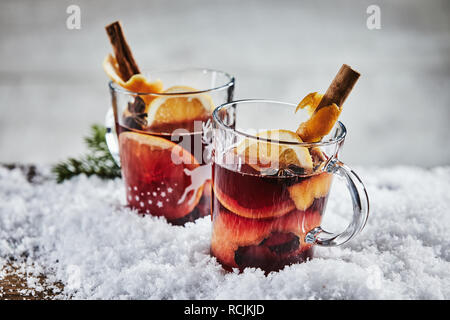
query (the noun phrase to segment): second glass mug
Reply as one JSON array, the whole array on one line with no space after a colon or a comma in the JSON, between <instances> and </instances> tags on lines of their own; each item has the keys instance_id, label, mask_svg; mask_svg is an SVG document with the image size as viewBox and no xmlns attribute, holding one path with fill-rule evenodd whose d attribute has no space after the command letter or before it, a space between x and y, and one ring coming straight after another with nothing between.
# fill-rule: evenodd
<instances>
[{"instance_id":1,"label":"second glass mug","mask_svg":"<svg viewBox=\"0 0 450 320\"><path fill-rule=\"evenodd\" d=\"M295 114L296 105L287 103L265 100L241 100L222 105L213 111L213 152L212 195L212 227L211 252L226 269L253 267L258 267L267 272L278 270L289 264L301 262L312 258L314 245L327 246L341 245L351 239L364 228L369 212L369 200L364 185L356 174L339 160L338 156L346 135L346 127L338 121L332 131L318 143L301 143L295 140L260 136L256 133L281 128L295 131L300 123L300 115ZM345 179L353 204L353 219L347 228L341 233L337 234L325 231L320 227L334 174ZM259 153L268 145L274 150L294 150L299 154L309 157L311 165L307 171L300 167L290 165L284 168L264 165L260 166L258 161L250 162L249 150L256 145Z\"/></svg>"},{"instance_id":2,"label":"second glass mug","mask_svg":"<svg viewBox=\"0 0 450 320\"><path fill-rule=\"evenodd\" d=\"M152 79L161 79L167 92L159 93L147 93L131 92L112 82L109 83L112 100L112 107L108 112L106 118L106 143L116 163L120 165L125 186L128 205L141 213L163 216L172 224L181 225L210 214L210 183L211 173L210 156L206 147L208 142L203 139L203 125L208 122L215 107L224 103L232 101L234 89L234 78L226 73L214 70L193 68L180 70L151 72ZM198 108L199 104L206 105L208 110L200 119L171 122L171 118L182 118L187 108ZM167 114L154 112L162 105L169 103L175 107ZM157 125L149 126L147 121L157 119L162 119Z\"/></svg>"}]
</instances>

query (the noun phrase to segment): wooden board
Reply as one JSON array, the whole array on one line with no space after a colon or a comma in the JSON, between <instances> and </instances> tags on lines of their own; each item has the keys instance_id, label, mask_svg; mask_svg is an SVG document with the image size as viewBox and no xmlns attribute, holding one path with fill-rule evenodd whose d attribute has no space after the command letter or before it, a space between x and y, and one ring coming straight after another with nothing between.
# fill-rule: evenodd
<instances>
[{"instance_id":1,"label":"wooden board","mask_svg":"<svg viewBox=\"0 0 450 320\"><path fill-rule=\"evenodd\" d=\"M18 271L19 269L26 270L26 266L21 264L20 263L19 267L9 264L4 267L0 271L4 276L0 277L0 300L31 300L52 299L57 298L57 294L63 289L63 285L58 282L48 286L45 275L41 275L37 277L38 283L43 289L42 291L29 287L26 275Z\"/></svg>"}]
</instances>

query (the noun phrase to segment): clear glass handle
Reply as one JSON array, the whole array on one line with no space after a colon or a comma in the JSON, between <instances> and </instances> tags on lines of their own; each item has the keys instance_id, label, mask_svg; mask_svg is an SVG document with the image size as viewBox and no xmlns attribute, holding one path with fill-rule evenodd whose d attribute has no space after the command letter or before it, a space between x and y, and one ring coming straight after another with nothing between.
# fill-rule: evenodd
<instances>
[{"instance_id":1,"label":"clear glass handle","mask_svg":"<svg viewBox=\"0 0 450 320\"><path fill-rule=\"evenodd\" d=\"M337 234L325 231L320 226L307 233L305 241L323 246L336 246L344 244L360 232L364 227L367 221L369 213L369 201L367 192L361 180L354 171L349 168L337 159L333 159L326 168L329 173L332 173L344 178L351 196L353 204L353 217L352 221L346 229L341 233Z\"/></svg>"},{"instance_id":2,"label":"clear glass handle","mask_svg":"<svg viewBox=\"0 0 450 320\"><path fill-rule=\"evenodd\" d=\"M116 132L115 122L113 109L111 108L110 108L107 113L105 119L106 134L105 135L107 146L114 160L119 167L120 167L120 163L119 146L118 140Z\"/></svg>"}]
</instances>

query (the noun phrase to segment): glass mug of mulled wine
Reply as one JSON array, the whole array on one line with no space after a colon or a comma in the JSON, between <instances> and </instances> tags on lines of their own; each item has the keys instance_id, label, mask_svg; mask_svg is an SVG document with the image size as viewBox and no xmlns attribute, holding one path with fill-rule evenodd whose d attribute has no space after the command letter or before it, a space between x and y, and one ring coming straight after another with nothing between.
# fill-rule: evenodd
<instances>
[{"instance_id":1,"label":"glass mug of mulled wine","mask_svg":"<svg viewBox=\"0 0 450 320\"><path fill-rule=\"evenodd\" d=\"M222 105L213 112L212 223L211 253L227 269L253 267L258 267L267 272L278 270L289 264L302 262L312 257L314 245L327 246L335 246L345 243L363 229L368 217L369 207L368 195L363 184L356 174L338 159L339 151L343 144L346 134L346 127L340 122L336 122L330 133L317 142L305 143L296 136L295 131L304 114L294 112L297 105L267 100L241 100ZM353 218L346 230L338 234L328 232L320 228L334 174L345 180L353 202Z\"/></svg>"},{"instance_id":2,"label":"glass mug of mulled wine","mask_svg":"<svg viewBox=\"0 0 450 320\"><path fill-rule=\"evenodd\" d=\"M109 85L112 99L112 107L108 112L106 118L107 133L106 138L108 147L114 159L120 166L125 185L128 205L140 213L166 217L169 222L179 225L210 214L211 176L210 154L207 147L210 143L204 136L204 126L211 118L212 112L217 105L232 101L234 86L234 78L228 74L220 71L203 69L185 69L172 71L151 72L152 79L162 79L152 82L161 87L158 93L144 93L129 91L111 81Z\"/></svg>"}]
</instances>

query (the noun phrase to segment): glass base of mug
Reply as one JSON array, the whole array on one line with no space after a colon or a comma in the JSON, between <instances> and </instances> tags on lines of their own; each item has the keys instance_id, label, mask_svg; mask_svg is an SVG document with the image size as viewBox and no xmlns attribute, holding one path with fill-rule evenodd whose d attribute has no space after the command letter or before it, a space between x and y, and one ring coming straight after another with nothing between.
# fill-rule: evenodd
<instances>
[{"instance_id":1,"label":"glass base of mug","mask_svg":"<svg viewBox=\"0 0 450 320\"><path fill-rule=\"evenodd\" d=\"M260 268L265 272L265 276L271 272L281 271L287 266L308 261L312 259L314 254L314 245L309 248L304 250L299 254L285 258L271 259L246 259L241 257L236 260L240 260L240 266L236 268L231 267L223 263L217 258L216 258L218 262L222 265L223 269L229 272L233 272L233 270L238 269L241 274L246 268ZM239 249L236 251L236 255L239 255ZM211 256L214 256L211 251Z\"/></svg>"}]
</instances>

